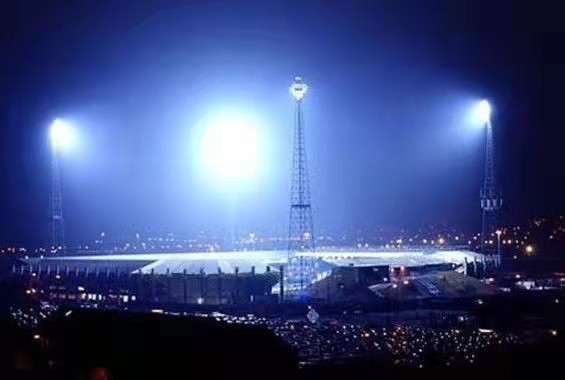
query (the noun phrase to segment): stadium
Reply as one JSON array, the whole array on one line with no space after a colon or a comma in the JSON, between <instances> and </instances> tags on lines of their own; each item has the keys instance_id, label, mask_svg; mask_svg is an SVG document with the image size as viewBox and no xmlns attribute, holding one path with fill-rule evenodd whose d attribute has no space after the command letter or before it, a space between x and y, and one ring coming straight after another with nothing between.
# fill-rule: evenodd
<instances>
[{"instance_id":1,"label":"stadium","mask_svg":"<svg viewBox=\"0 0 565 380\"><path fill-rule=\"evenodd\" d=\"M288 89L294 99L294 142L293 146L288 246L286 250L219 251L176 253L115 253L87 252L66 256L61 198L59 191L53 193L51 229L51 256L24 259L25 265L11 271L21 275L22 284L32 284L28 289L31 295L38 292L56 300L110 300L118 302L142 301L151 304L165 303L231 305L252 304L258 301L281 303L303 297L347 304L357 297L368 297L366 302L373 302L375 298L397 297L401 287L404 299L413 298L472 296L486 290L477 279L485 276L500 259L492 252L487 253L481 238L481 255L469 250L447 246L375 249L324 248L316 247L307 163L304 124L302 112L304 98L309 86L297 75ZM252 148L249 144L255 140L248 121L226 118L210 125L201 147L209 171L230 179L242 179L254 173L258 159L255 154L247 154ZM482 236L494 236L494 214L501 204L492 188L486 186L482 192L483 223ZM52 127L54 148L63 143L71 127L61 120L56 120ZM479 105L483 125L490 126L490 105L484 100ZM59 171L54 169L54 184L59 182Z\"/></svg>"},{"instance_id":2,"label":"stadium","mask_svg":"<svg viewBox=\"0 0 565 380\"><path fill-rule=\"evenodd\" d=\"M90 272L101 270L132 272L146 274L165 274L184 273L188 274L213 273L233 274L237 271L241 273L263 273L270 270L277 271L288 262L288 252L283 250L274 251L235 251L213 252L169 253L111 254L60 256L27 259L26 263L33 267L54 268L70 268ZM464 269L466 264L482 261L482 255L466 250L440 250L432 251L421 249L410 250L354 251L343 250L329 251L303 252L298 255L317 259L324 271L339 267L380 267L385 266L393 268L420 268L428 266L443 266L447 265Z\"/></svg>"},{"instance_id":3,"label":"stadium","mask_svg":"<svg viewBox=\"0 0 565 380\"><path fill-rule=\"evenodd\" d=\"M475 278L483 266L482 255L468 250L446 249L442 250L414 249L407 250L324 250L297 253L289 256L285 250L174 253L106 254L80 254L72 256L52 256L24 259L25 265L13 268L13 274L31 289L57 301L91 301L113 303L135 302L154 305L168 304L183 305L218 305L247 306L255 303L272 304L293 301L295 290L284 275L290 268L292 258L303 257L316 263L317 270L311 281L306 284L303 295L309 299L329 303L350 303L352 298L372 304L378 303L380 299L394 299L402 289L403 299L449 298L470 296L493 291L487 285Z\"/></svg>"}]
</instances>

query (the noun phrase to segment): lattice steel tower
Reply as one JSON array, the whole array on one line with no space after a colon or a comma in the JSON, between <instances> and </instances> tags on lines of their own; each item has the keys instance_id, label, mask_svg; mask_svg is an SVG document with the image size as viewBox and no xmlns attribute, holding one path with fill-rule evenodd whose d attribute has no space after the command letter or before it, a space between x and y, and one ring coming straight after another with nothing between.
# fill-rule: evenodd
<instances>
[{"instance_id":1,"label":"lattice steel tower","mask_svg":"<svg viewBox=\"0 0 565 380\"><path fill-rule=\"evenodd\" d=\"M52 152L51 171L51 194L49 215L50 219L49 234L49 245L52 253L65 253L66 248L65 243L65 232L63 214L60 176L59 153L65 142L67 131L67 127L62 120L56 119L51 126L50 135Z\"/></svg>"},{"instance_id":2,"label":"lattice steel tower","mask_svg":"<svg viewBox=\"0 0 565 380\"><path fill-rule=\"evenodd\" d=\"M314 251L315 245L308 171L306 149L304 124L302 112L303 99L308 89L307 85L303 82L301 77L296 77L290 87L290 91L295 100L294 129L293 160L291 187L291 195L288 250L289 258L289 266L287 270L287 277L288 291L292 291L292 287L302 290L313 280L316 270L316 261L311 257L302 254Z\"/></svg>"},{"instance_id":3,"label":"lattice steel tower","mask_svg":"<svg viewBox=\"0 0 565 380\"><path fill-rule=\"evenodd\" d=\"M502 199L497 187L495 176L494 151L492 126L490 116L490 105L485 99L479 105L486 131L486 150L484 180L480 195L482 214L481 247L481 253L491 256L496 253L496 242L497 218L498 211L502 204Z\"/></svg>"}]
</instances>

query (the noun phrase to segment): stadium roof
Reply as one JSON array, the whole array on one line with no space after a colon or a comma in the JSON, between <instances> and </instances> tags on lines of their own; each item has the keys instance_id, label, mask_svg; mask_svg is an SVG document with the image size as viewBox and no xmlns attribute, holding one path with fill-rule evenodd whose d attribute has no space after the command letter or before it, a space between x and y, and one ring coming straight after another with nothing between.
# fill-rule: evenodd
<instances>
[{"instance_id":1,"label":"stadium roof","mask_svg":"<svg viewBox=\"0 0 565 380\"><path fill-rule=\"evenodd\" d=\"M208 274L217 273L234 273L237 267L240 273L250 273L254 267L256 273L264 273L269 268L276 271L279 267L287 263L287 251L226 251L224 252L163 253L117 254L84 255L32 258L25 260L29 265L36 266L74 270L89 271L101 270L134 272L163 274L168 273L179 273L198 274L201 270ZM390 251L358 251L348 250L340 251L336 250L306 253L302 255L317 257L329 267L334 266L366 266L419 267L428 265L451 264L463 264L465 260L470 261L481 260L481 255L470 251L462 250L444 250L431 252L423 250Z\"/></svg>"}]
</instances>

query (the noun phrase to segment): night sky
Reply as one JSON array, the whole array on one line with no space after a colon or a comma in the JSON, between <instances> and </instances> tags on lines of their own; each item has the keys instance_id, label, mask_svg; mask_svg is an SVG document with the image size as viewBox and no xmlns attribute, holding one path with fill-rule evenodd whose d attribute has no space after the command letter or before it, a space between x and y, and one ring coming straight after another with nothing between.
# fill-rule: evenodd
<instances>
[{"instance_id":1,"label":"night sky","mask_svg":"<svg viewBox=\"0 0 565 380\"><path fill-rule=\"evenodd\" d=\"M293 104L287 89L295 74L302 75L311 88L304 102L316 231L414 227L428 223L449 225L468 230L478 230L480 215L478 200L484 154L484 131L470 124L469 115L475 102L486 96L495 106L493 118L499 181L506 203L503 213L504 222L520 224L532 216L565 209L564 97L565 79L565 28L560 21L561 10L547 2L473 1L191 1L57 1L7 0L0 4L0 243L42 244L47 232L50 152L47 135L48 124L57 116L72 120L80 134L81 145L62 159L63 195L69 241L90 239L103 230L117 234L138 231L193 231L201 228L220 229L235 212L240 229L285 231L288 213ZM265 138L263 170L256 180L230 188L198 176L195 134L204 115L228 109L258 119ZM236 210L225 205L237 198Z\"/></svg>"}]
</instances>

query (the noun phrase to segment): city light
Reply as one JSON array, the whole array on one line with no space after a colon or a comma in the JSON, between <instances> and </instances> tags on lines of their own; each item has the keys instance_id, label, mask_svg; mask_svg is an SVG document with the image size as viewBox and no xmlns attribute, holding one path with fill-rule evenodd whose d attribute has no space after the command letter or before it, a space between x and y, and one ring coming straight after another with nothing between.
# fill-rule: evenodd
<instances>
[{"instance_id":1,"label":"city light","mask_svg":"<svg viewBox=\"0 0 565 380\"><path fill-rule=\"evenodd\" d=\"M74 144L75 140L75 134L72 126L67 122L61 119L56 119L51 123L49 134L51 145L55 150L59 150L68 148Z\"/></svg>"},{"instance_id":2,"label":"city light","mask_svg":"<svg viewBox=\"0 0 565 380\"><path fill-rule=\"evenodd\" d=\"M260 140L257 124L252 118L235 115L221 115L211 120L207 126L206 130L200 142L200 160L204 164L207 174L218 175L224 179L238 179L253 178L257 175L260 164Z\"/></svg>"}]
</instances>

